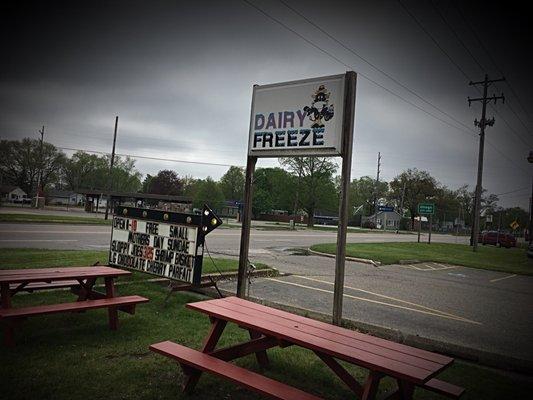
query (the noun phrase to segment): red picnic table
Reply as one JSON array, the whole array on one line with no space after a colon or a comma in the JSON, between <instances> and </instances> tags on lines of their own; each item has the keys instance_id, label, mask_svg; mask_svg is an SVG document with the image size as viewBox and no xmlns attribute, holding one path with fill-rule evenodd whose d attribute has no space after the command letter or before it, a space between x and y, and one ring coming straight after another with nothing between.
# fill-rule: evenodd
<instances>
[{"instance_id":1,"label":"red picnic table","mask_svg":"<svg viewBox=\"0 0 533 400\"><path fill-rule=\"evenodd\" d=\"M453 363L452 358L325 323L234 297L186 304L188 308L208 315L211 321L211 327L200 352L169 341L154 344L150 346L151 350L180 362L186 376L184 391L192 391L202 372L209 372L274 399L293 399L317 400L316 396L232 364L228 361L254 353L260 366L267 367L269 362L266 350L278 346L282 348L295 345L311 350L361 399L374 399L381 379L386 376L394 378L398 385L397 390L387 395L387 399L411 399L416 385L452 398L459 398L465 389L434 378ZM217 350L216 345L229 321L249 331L250 341ZM361 385L336 359L365 368L370 371L365 383Z\"/></svg>"},{"instance_id":2,"label":"red picnic table","mask_svg":"<svg viewBox=\"0 0 533 400\"><path fill-rule=\"evenodd\" d=\"M108 308L109 327L113 330L118 329L118 310L133 314L135 310L135 304L144 303L149 300L140 296L116 296L114 279L121 276L131 275L131 272L105 266L93 266L89 267L61 267L34 269L17 269L0 270L0 287L1 299L0 318L4 323L4 341L7 346L14 346L13 332L16 325L22 320L31 316L65 312L84 311L89 309ZM72 292L78 296L76 302L13 308L11 300L12 296L22 291L32 292L38 290L54 289L62 287L71 287ZM106 293L101 293L94 290L94 285L98 278L104 278Z\"/></svg>"}]
</instances>

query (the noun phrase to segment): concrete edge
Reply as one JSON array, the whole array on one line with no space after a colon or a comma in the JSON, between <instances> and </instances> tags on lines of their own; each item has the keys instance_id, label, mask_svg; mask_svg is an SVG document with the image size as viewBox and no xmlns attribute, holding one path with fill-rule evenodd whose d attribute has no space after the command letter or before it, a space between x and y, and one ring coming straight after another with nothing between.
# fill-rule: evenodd
<instances>
[{"instance_id":1,"label":"concrete edge","mask_svg":"<svg viewBox=\"0 0 533 400\"><path fill-rule=\"evenodd\" d=\"M345 257L346 260L351 261L368 264L376 266L380 266L381 262L368 259L352 257ZM332 258L337 257L333 254L325 253L312 250L309 248L307 248L307 252L308 250L311 254Z\"/></svg>"},{"instance_id":2,"label":"concrete edge","mask_svg":"<svg viewBox=\"0 0 533 400\"><path fill-rule=\"evenodd\" d=\"M533 374L533 361L517 358L482 350L470 348L463 346L423 337L417 335L405 334L398 330L378 325L365 323L358 321L343 318L342 322L342 326L378 337L426 350L446 355L462 360L479 364L488 367L528 374ZM248 297L248 300L261 304L328 323L331 323L331 316L327 314L304 308L289 305L252 297ZM197 290L198 292L212 297L218 297L218 293L211 288ZM220 290L224 296L235 296L234 292L223 289Z\"/></svg>"}]
</instances>

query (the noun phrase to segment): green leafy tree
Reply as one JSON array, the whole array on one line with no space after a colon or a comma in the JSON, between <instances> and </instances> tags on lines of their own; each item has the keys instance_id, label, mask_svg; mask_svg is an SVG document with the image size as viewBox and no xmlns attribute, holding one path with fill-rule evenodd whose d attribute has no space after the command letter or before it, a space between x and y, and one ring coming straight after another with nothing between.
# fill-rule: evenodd
<instances>
[{"instance_id":1,"label":"green leafy tree","mask_svg":"<svg viewBox=\"0 0 533 400\"><path fill-rule=\"evenodd\" d=\"M436 180L426 171L421 171L415 168L403 172L394 178L390 183L391 192L390 197L395 199L399 204L403 195L403 207L408 210L411 218L411 226L414 226L414 219L417 214L418 203L434 199L438 185Z\"/></svg>"},{"instance_id":2,"label":"green leafy tree","mask_svg":"<svg viewBox=\"0 0 533 400\"><path fill-rule=\"evenodd\" d=\"M252 212L255 216L261 213L267 213L273 210L283 210L288 212L292 212L294 194L295 196L294 178L290 173L280 168L258 168L254 173Z\"/></svg>"},{"instance_id":3,"label":"green leafy tree","mask_svg":"<svg viewBox=\"0 0 533 400\"><path fill-rule=\"evenodd\" d=\"M135 169L135 160L128 157L124 158L116 156L113 169L110 176L109 168L110 160L110 156L99 156L79 151L63 164L63 179L67 184L68 188L75 191L81 189L98 190L105 191L110 187L112 191L137 192L141 187L141 173Z\"/></svg>"},{"instance_id":4,"label":"green leafy tree","mask_svg":"<svg viewBox=\"0 0 533 400\"><path fill-rule=\"evenodd\" d=\"M374 211L374 199L377 199L378 204L388 195L388 183L381 181L376 184L376 180L368 176L364 176L360 178L352 180L349 189L349 199L351 211L363 204L363 215L371 215Z\"/></svg>"},{"instance_id":5,"label":"green leafy tree","mask_svg":"<svg viewBox=\"0 0 533 400\"><path fill-rule=\"evenodd\" d=\"M208 177L204 180L197 180L194 185L193 194L193 207L201 209L205 203L214 210L220 210L224 205L225 200L224 195L217 182L216 182L210 177Z\"/></svg>"},{"instance_id":6,"label":"green leafy tree","mask_svg":"<svg viewBox=\"0 0 533 400\"><path fill-rule=\"evenodd\" d=\"M242 168L234 166L231 166L228 170L222 177L219 182L222 191L224 195L227 200L242 200L243 196L244 187L245 181L245 177Z\"/></svg>"},{"instance_id":7,"label":"green leafy tree","mask_svg":"<svg viewBox=\"0 0 533 400\"><path fill-rule=\"evenodd\" d=\"M146 192L149 193L167 195L183 195L183 183L176 172L171 170L160 170L156 176L150 176L150 180L146 184L147 188Z\"/></svg>"},{"instance_id":8,"label":"green leafy tree","mask_svg":"<svg viewBox=\"0 0 533 400\"><path fill-rule=\"evenodd\" d=\"M42 150L40 141L27 138L20 141L14 141L2 140L0 143L0 173L4 183L19 186L27 193L32 195L36 193L39 176L41 176L41 186L45 189L60 184L62 167L66 161L66 156L53 145L46 142L42 142Z\"/></svg>"},{"instance_id":9,"label":"green leafy tree","mask_svg":"<svg viewBox=\"0 0 533 400\"><path fill-rule=\"evenodd\" d=\"M334 175L337 170L337 165L330 158L324 157L293 157L291 158L280 158L280 163L291 172L296 179L296 188L295 209L301 208L308 214L308 227L314 226L314 216L317 209L332 211L338 207L338 195L334 180Z\"/></svg>"}]
</instances>

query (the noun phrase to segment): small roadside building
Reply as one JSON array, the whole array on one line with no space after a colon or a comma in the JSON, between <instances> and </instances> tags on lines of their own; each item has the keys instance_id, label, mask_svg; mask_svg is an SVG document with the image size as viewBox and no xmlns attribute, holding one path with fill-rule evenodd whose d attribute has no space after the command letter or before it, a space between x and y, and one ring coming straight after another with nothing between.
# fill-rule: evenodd
<instances>
[{"instance_id":1,"label":"small roadside building","mask_svg":"<svg viewBox=\"0 0 533 400\"><path fill-rule=\"evenodd\" d=\"M81 194L66 190L51 190L46 193L46 200L47 204L52 205L80 206L84 205L85 196Z\"/></svg>"},{"instance_id":2,"label":"small roadside building","mask_svg":"<svg viewBox=\"0 0 533 400\"><path fill-rule=\"evenodd\" d=\"M368 221L375 223L377 229L387 229L396 230L400 228L401 215L395 211L380 211L375 214L371 215L367 217L362 217L362 224Z\"/></svg>"},{"instance_id":3,"label":"small roadside building","mask_svg":"<svg viewBox=\"0 0 533 400\"><path fill-rule=\"evenodd\" d=\"M2 202L17 203L31 202L31 198L28 198L27 193L19 187L17 186L4 185L0 187L0 198Z\"/></svg>"}]
</instances>

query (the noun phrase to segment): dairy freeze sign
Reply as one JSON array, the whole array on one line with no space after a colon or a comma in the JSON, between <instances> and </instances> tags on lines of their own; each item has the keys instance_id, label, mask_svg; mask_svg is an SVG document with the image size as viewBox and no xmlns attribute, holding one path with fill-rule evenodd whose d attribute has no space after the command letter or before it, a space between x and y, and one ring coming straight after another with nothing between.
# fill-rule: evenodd
<instances>
[{"instance_id":1,"label":"dairy freeze sign","mask_svg":"<svg viewBox=\"0 0 533 400\"><path fill-rule=\"evenodd\" d=\"M262 86L254 86L253 93L249 140L249 156L270 157L296 155L341 155L345 74Z\"/></svg>"},{"instance_id":2,"label":"dairy freeze sign","mask_svg":"<svg viewBox=\"0 0 533 400\"><path fill-rule=\"evenodd\" d=\"M112 232L109 256L109 264L152 274L172 279L196 284L200 282L203 257L203 249L205 236L223 222L206 206L201 215L176 213L130 207L118 207L113 218Z\"/></svg>"}]
</instances>

